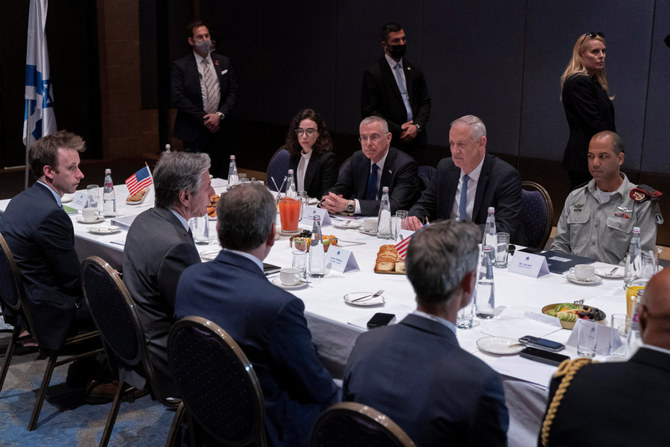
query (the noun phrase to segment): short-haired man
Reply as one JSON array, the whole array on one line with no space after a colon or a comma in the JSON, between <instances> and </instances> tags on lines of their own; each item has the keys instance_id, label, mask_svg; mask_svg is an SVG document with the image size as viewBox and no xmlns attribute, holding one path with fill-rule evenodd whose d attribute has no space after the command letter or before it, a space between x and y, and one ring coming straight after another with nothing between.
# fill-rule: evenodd
<instances>
[{"instance_id":1,"label":"short-haired man","mask_svg":"<svg viewBox=\"0 0 670 447\"><path fill-rule=\"evenodd\" d=\"M201 261L188 226L188 218L204 216L211 197L214 193L209 175L210 161L208 154L199 153L173 152L163 154L154 171L155 207L143 212L136 217L129 229L125 245L123 266L124 282L136 304L148 345L149 356L155 371L160 389L152 391L166 397L178 397L176 386L172 380L167 360L167 339L170 328L174 322L174 304L178 280L184 269Z\"/></svg>"},{"instance_id":2,"label":"short-haired man","mask_svg":"<svg viewBox=\"0 0 670 447\"><path fill-rule=\"evenodd\" d=\"M237 84L230 59L225 56L213 52L214 43L211 39L209 27L201 21L194 21L187 25L187 41L194 51L174 62L171 74L171 96L173 105L177 110L174 126L174 136L184 141L184 150L191 152L205 152L210 155L214 176L221 177L227 175L226 164L230 150L226 143L226 119L233 112L237 96Z\"/></svg>"},{"instance_id":3,"label":"short-haired man","mask_svg":"<svg viewBox=\"0 0 670 447\"><path fill-rule=\"evenodd\" d=\"M622 140L619 135L611 131L602 131L593 136L590 142L588 152L588 168L593 178L588 184L571 192L567 198L557 226L556 236L550 249L596 259L605 263L617 264L624 260L630 243L634 227L640 227L642 249L646 252L655 248L656 236L656 215L660 216L657 205L649 201L639 202L630 197L630 191L636 187L620 170L624 160L624 149Z\"/></svg>"},{"instance_id":4,"label":"short-haired man","mask_svg":"<svg viewBox=\"0 0 670 447\"><path fill-rule=\"evenodd\" d=\"M343 398L370 406L387 415L403 429L418 446L490 446L505 445L508 425L508 415L500 376L482 361L458 346L455 323L458 311L469 303L475 289L480 233L476 226L468 222L439 221L416 232L409 245L406 260L407 275L416 293L417 309L398 324L375 329L359 336L345 368Z\"/></svg>"},{"instance_id":5,"label":"short-haired man","mask_svg":"<svg viewBox=\"0 0 670 447\"><path fill-rule=\"evenodd\" d=\"M399 23L388 23L381 28L381 44L385 55L364 71L361 101L362 118L375 115L386 119L393 136L394 145L400 150L412 156L419 165L427 165L427 139L426 126L430 117L431 103L423 73L419 67L405 58L406 42L406 33Z\"/></svg>"},{"instance_id":6,"label":"short-haired man","mask_svg":"<svg viewBox=\"0 0 670 447\"><path fill-rule=\"evenodd\" d=\"M83 299L80 272L80 262L76 252L73 225L71 219L63 209L61 199L65 193L74 193L84 176L79 168L80 160L79 153L85 151L85 142L81 137L67 131L60 131L55 134L43 137L34 143L29 152L29 161L31 172L38 179L33 186L14 197L8 205L0 223L0 230L13 254L24 281L27 298L37 334L33 334L44 349L58 350L62 347L67 335L79 329L91 329L95 327Z\"/></svg>"},{"instance_id":7,"label":"short-haired man","mask_svg":"<svg viewBox=\"0 0 670 447\"><path fill-rule=\"evenodd\" d=\"M359 138L362 150L353 154L350 159L349 165L342 170L337 182L323 198L321 206L332 213L343 212L352 215L374 216L378 214L381 195L384 186L389 186L391 212L401 209L407 209L417 198L419 190L417 163L408 155L391 146L392 135L388 130L387 122L383 118L372 116L362 120L359 127Z\"/></svg>"},{"instance_id":8,"label":"short-haired man","mask_svg":"<svg viewBox=\"0 0 670 447\"><path fill-rule=\"evenodd\" d=\"M175 312L177 318L192 315L204 317L218 324L233 337L252 362L260 383L266 405L266 424L273 446L307 446L310 429L321 411L337 400L337 389L328 373L318 360L304 315L304 303L289 293L271 284L264 275L262 262L274 244L276 211L274 198L262 184L252 183L236 187L223 195L217 206L217 226L219 240L223 249L214 261L192 266L184 271L178 285Z\"/></svg>"},{"instance_id":9,"label":"short-haired man","mask_svg":"<svg viewBox=\"0 0 670 447\"><path fill-rule=\"evenodd\" d=\"M462 221L473 221L483 231L489 207L495 207L495 214L497 231L509 233L515 241L515 235L520 223L521 197L521 177L517 170L507 163L493 155L488 154L486 148L487 144L486 129L483 122L476 116L467 115L452 121L449 136L449 143L452 156L441 160L431 182L416 204L410 208L408 218L405 225L407 229L416 230L423 225L420 219L458 219Z\"/></svg>"},{"instance_id":10,"label":"short-haired man","mask_svg":"<svg viewBox=\"0 0 670 447\"><path fill-rule=\"evenodd\" d=\"M662 446L668 445L667 420L670 413L670 269L666 269L652 277L645 289L639 320L643 344L628 361L590 364L578 368L584 358L562 364L551 381L549 402L556 407L546 412L552 414L552 418L545 417L539 439L539 446L611 445ZM570 381L565 373L576 372ZM565 388L565 392L557 393L558 387Z\"/></svg>"}]
</instances>

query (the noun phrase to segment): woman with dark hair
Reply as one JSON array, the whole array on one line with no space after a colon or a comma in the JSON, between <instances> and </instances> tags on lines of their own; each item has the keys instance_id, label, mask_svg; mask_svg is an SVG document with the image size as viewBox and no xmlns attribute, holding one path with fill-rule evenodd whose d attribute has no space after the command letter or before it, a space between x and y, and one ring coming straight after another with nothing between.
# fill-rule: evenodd
<instances>
[{"instance_id":1,"label":"woman with dark hair","mask_svg":"<svg viewBox=\"0 0 670 447\"><path fill-rule=\"evenodd\" d=\"M324 122L318 113L311 109L304 109L294 116L290 123L286 138L285 148L290 152L289 168L294 170L298 192L305 191L309 197L321 198L335 183L337 179L337 168L336 157L332 149L332 140Z\"/></svg>"},{"instance_id":2,"label":"woman with dark hair","mask_svg":"<svg viewBox=\"0 0 670 447\"><path fill-rule=\"evenodd\" d=\"M616 131L615 124L615 115L612 99L609 94L605 70L605 54L606 50L604 34L599 32L580 35L573 48L572 57L561 78L562 93L561 98L570 130L570 136L564 152L563 163L563 168L568 171L572 189L590 181L591 176L588 170L587 156L589 143L592 136L601 131L607 130Z\"/></svg>"}]
</instances>

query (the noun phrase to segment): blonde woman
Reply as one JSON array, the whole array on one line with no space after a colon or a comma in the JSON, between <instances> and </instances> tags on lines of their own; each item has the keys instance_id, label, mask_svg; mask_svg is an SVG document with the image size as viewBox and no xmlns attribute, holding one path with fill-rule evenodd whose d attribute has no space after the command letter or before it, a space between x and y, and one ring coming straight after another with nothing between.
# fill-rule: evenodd
<instances>
[{"instance_id":1,"label":"blonde woman","mask_svg":"<svg viewBox=\"0 0 670 447\"><path fill-rule=\"evenodd\" d=\"M568 173L572 189L590 181L591 176L588 170L587 156L589 141L594 134L604 130L616 131L614 106L608 88L605 69L606 46L604 36L601 32L595 33L591 32L580 35L573 48L572 57L561 77L562 92L561 97L570 130L569 139L566 146L563 159L563 167Z\"/></svg>"}]
</instances>

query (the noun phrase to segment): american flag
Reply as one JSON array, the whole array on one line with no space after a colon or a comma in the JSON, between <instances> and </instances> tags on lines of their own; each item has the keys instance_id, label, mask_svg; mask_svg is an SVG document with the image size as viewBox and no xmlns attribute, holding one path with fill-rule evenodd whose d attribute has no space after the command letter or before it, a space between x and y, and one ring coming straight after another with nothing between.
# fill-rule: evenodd
<instances>
[{"instance_id":1,"label":"american flag","mask_svg":"<svg viewBox=\"0 0 670 447\"><path fill-rule=\"evenodd\" d=\"M394 245L394 246L400 257L404 260L406 256L406 254L411 237L416 233L413 233L413 234L406 237L398 243ZM423 225L424 227L430 224L427 223Z\"/></svg>"},{"instance_id":2,"label":"american flag","mask_svg":"<svg viewBox=\"0 0 670 447\"><path fill-rule=\"evenodd\" d=\"M147 166L145 166L127 179L125 181L128 191L129 196L132 196L136 194L141 190L148 187L153 183L152 179L151 174Z\"/></svg>"}]
</instances>

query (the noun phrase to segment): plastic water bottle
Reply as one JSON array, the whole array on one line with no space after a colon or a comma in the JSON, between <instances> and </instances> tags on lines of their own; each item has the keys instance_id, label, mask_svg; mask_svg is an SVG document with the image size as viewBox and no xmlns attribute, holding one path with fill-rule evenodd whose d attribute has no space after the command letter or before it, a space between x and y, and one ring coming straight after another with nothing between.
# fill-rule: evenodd
<instances>
[{"instance_id":1,"label":"plastic water bottle","mask_svg":"<svg viewBox=\"0 0 670 447\"><path fill-rule=\"evenodd\" d=\"M489 207L486 221L485 226L482 243L482 247L487 246L493 247L497 247L497 237L495 217L495 207ZM492 254L495 259L495 251L493 251Z\"/></svg>"},{"instance_id":2,"label":"plastic water bottle","mask_svg":"<svg viewBox=\"0 0 670 447\"><path fill-rule=\"evenodd\" d=\"M309 253L309 276L312 278L321 278L325 276L325 252L323 244L322 234L320 220L320 216L314 216Z\"/></svg>"},{"instance_id":3,"label":"plastic water bottle","mask_svg":"<svg viewBox=\"0 0 670 447\"><path fill-rule=\"evenodd\" d=\"M633 234L631 239L626 257L624 277L624 283L627 285L639 278L642 277L642 253L641 246L640 227L633 227Z\"/></svg>"},{"instance_id":4,"label":"plastic water bottle","mask_svg":"<svg viewBox=\"0 0 670 447\"><path fill-rule=\"evenodd\" d=\"M286 197L294 199L297 199L298 196L297 191L293 169L289 169L286 182Z\"/></svg>"},{"instance_id":5,"label":"plastic water bottle","mask_svg":"<svg viewBox=\"0 0 670 447\"><path fill-rule=\"evenodd\" d=\"M495 289L493 271L493 263L492 258L494 251L493 247L486 245L483 248L483 254L481 258L481 263L478 278L478 282L475 300L475 314L478 318L485 319L492 319L495 315Z\"/></svg>"},{"instance_id":6,"label":"plastic water bottle","mask_svg":"<svg viewBox=\"0 0 670 447\"><path fill-rule=\"evenodd\" d=\"M388 186L384 186L382 190L382 195L379 208L377 232L377 237L383 239L390 239L393 237L392 232L392 220Z\"/></svg>"},{"instance_id":7,"label":"plastic water bottle","mask_svg":"<svg viewBox=\"0 0 670 447\"><path fill-rule=\"evenodd\" d=\"M103 193L103 216L108 217L116 217L116 206L114 188L113 181L111 175L111 169L107 168L105 171L105 175Z\"/></svg>"},{"instance_id":8,"label":"plastic water bottle","mask_svg":"<svg viewBox=\"0 0 670 447\"><path fill-rule=\"evenodd\" d=\"M639 290L637 293L637 297L636 302L632 316L626 344L626 355L630 358L639 348L643 343L640 331L639 314L642 307L644 290Z\"/></svg>"},{"instance_id":9,"label":"plastic water bottle","mask_svg":"<svg viewBox=\"0 0 670 447\"><path fill-rule=\"evenodd\" d=\"M229 170L228 175L228 186L234 186L238 184L238 173L236 165L236 161L235 155L231 155L230 158Z\"/></svg>"}]
</instances>

